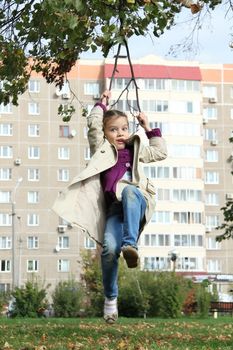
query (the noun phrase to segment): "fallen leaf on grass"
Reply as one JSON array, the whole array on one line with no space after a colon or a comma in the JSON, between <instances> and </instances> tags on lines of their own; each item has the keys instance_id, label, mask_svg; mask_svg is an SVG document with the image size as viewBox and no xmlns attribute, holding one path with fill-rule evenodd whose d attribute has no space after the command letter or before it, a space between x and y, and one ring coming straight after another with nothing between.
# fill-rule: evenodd
<instances>
[{"instance_id":1,"label":"fallen leaf on grass","mask_svg":"<svg viewBox=\"0 0 233 350\"><path fill-rule=\"evenodd\" d=\"M13 349L9 343L8 342L4 342L6 343L4 344L2 350L13 350Z\"/></svg>"}]
</instances>

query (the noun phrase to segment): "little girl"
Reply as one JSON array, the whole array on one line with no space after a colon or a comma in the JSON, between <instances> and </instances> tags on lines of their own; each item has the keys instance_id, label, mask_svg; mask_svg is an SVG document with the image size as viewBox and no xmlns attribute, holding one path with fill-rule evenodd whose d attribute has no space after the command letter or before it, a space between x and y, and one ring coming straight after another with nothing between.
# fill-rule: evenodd
<instances>
[{"instance_id":1,"label":"little girl","mask_svg":"<svg viewBox=\"0 0 233 350\"><path fill-rule=\"evenodd\" d=\"M101 100L95 104L88 118L88 138L92 156L90 161L86 168L72 181L67 190L58 197L53 207L57 214L72 224L76 225L86 232L102 246L101 261L105 299L104 306L104 320L109 323L114 323L118 317L117 305L118 287L118 260L121 252L129 268L138 267L138 254L137 243L139 236L145 225L150 219L154 211L155 203L155 193L154 186L144 174L140 163L148 163L158 161L166 158L167 154L165 142L159 129L151 129L144 113L140 113L137 118L139 123L144 130L149 141L148 146L142 144L140 137L136 134L130 137L127 115L121 111L113 110L107 110L108 101L111 96L107 89L101 96Z\"/></svg>"}]
</instances>

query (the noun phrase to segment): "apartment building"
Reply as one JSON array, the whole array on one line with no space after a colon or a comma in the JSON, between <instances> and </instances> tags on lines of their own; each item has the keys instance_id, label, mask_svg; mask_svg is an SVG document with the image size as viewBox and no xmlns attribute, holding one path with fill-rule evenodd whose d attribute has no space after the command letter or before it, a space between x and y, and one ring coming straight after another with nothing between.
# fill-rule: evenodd
<instances>
[{"instance_id":1,"label":"apartment building","mask_svg":"<svg viewBox=\"0 0 233 350\"><path fill-rule=\"evenodd\" d=\"M211 274L218 275L228 275L232 273L232 242L216 244L214 238L216 234L214 228L221 220L220 208L224 203L226 194L232 193L232 180L227 155L232 152L227 139L232 122L233 67L217 66L201 66L196 62L167 61L155 56L149 56L133 62L135 76L137 80L141 109L147 114L152 127L160 127L168 145L168 158L161 162L145 165L144 169L147 176L153 180L157 189L156 210L150 223L140 237L139 246L142 270L170 270L174 268L178 271L195 276ZM41 76L35 75L31 77L28 91L20 97L18 107L10 105L0 107L0 252L0 287L3 291L14 285L21 285L32 276L37 276L42 282L54 285L59 281L71 277L79 278L81 267L81 255L83 250L96 248L95 244L85 235L54 214L51 209L54 200L59 192L66 187L71 179L84 168L90 157L87 139L86 118L81 114L84 107L89 111L98 98L104 87L109 87L115 61L108 60L79 60L68 76L69 85L65 85L61 91L52 85L47 85ZM112 100L116 102L115 107L126 111L129 115L134 130L135 120L130 112L138 107L133 83L129 84L131 76L127 60L121 58L112 85ZM76 110L74 115L69 123L63 122L57 111L60 104L69 107L71 100ZM211 181L217 177L216 172L220 178L218 184ZM176 258L175 265L170 258L174 253ZM214 90L216 102L211 102ZM128 87L120 98L121 92ZM143 129L136 132L143 134ZM215 137L212 129L216 129ZM213 145L214 140L220 142Z\"/></svg>"},{"instance_id":2,"label":"apartment building","mask_svg":"<svg viewBox=\"0 0 233 350\"><path fill-rule=\"evenodd\" d=\"M204 177L205 185L205 213L206 235L206 249L207 269L208 273L220 274L219 277L222 281L220 288L220 293L224 288L224 284L227 284L227 280L233 282L232 276L233 270L233 240L228 240L217 243L215 237L221 233L215 228L223 221L223 217L221 209L227 200L233 200L233 178L231 174L233 167L233 162L232 145L228 139L233 136L233 65L226 64L210 65L206 64L201 66L203 93L203 131L204 149L205 153L204 158L204 169L205 173Z\"/></svg>"}]
</instances>

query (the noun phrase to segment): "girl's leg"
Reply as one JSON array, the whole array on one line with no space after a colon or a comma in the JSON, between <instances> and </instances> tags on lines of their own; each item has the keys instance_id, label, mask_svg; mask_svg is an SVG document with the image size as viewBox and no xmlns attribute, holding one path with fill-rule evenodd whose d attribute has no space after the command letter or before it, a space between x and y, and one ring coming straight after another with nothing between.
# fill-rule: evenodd
<instances>
[{"instance_id":1,"label":"girl's leg","mask_svg":"<svg viewBox=\"0 0 233 350\"><path fill-rule=\"evenodd\" d=\"M104 236L103 249L101 256L102 271L103 279L104 293L106 298L112 299L118 297L118 285L117 281L118 277L118 260L120 255L122 242L123 228L122 215L119 214L112 215L107 219Z\"/></svg>"},{"instance_id":2,"label":"girl's leg","mask_svg":"<svg viewBox=\"0 0 233 350\"><path fill-rule=\"evenodd\" d=\"M145 214L146 206L146 201L143 195L137 187L133 185L128 185L123 189L122 194L123 217L124 219L123 228L124 234L123 232L122 246L130 246L137 247L137 242L140 224Z\"/></svg>"}]
</instances>

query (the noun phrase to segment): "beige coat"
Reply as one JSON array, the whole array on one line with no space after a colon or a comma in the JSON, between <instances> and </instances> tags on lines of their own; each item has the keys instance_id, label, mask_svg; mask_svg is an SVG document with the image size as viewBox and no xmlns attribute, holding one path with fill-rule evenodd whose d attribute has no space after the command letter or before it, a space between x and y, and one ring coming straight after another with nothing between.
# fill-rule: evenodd
<instances>
[{"instance_id":1,"label":"beige coat","mask_svg":"<svg viewBox=\"0 0 233 350\"><path fill-rule=\"evenodd\" d=\"M94 239L101 244L103 237L105 222L105 204L104 197L100 182L100 173L116 164L117 160L117 151L114 145L112 145L103 137L102 124L103 110L98 106L93 108L88 119L88 137L91 151L93 154L86 168L77 176L71 181L66 190L61 193L56 200L53 206L53 210L61 217L73 225L88 233L90 237ZM147 206L145 215L146 223L150 220L155 208L155 190L153 185L144 174L141 163L149 163L165 159L167 155L166 146L164 139L160 137L153 137L149 139L149 146L142 145L139 135L133 135L129 142L134 148L134 154L132 174L132 184L138 187L143 194L147 202ZM116 195L120 200L122 190L129 182L125 180L120 180L117 185Z\"/></svg>"}]
</instances>

